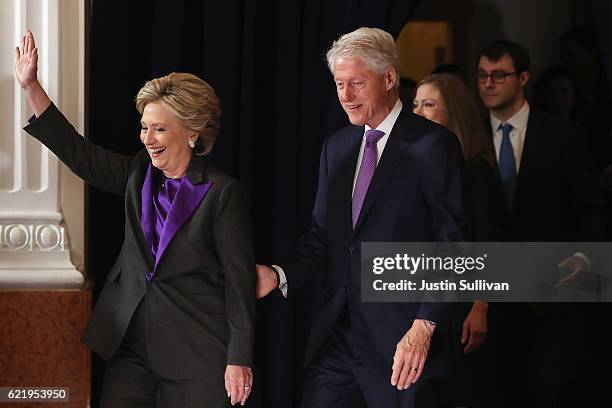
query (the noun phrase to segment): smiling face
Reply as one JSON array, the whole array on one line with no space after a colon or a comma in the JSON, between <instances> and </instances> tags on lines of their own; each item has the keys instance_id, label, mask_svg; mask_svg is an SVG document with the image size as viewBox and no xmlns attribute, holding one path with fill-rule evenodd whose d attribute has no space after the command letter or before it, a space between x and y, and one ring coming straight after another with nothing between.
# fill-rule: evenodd
<instances>
[{"instance_id":1,"label":"smiling face","mask_svg":"<svg viewBox=\"0 0 612 408\"><path fill-rule=\"evenodd\" d=\"M190 139L195 140L198 136L192 131L190 131L180 124L175 116L168 107L161 102L150 102L144 108L141 120L141 130L140 137L142 142L145 146L151 158L153 166L163 171L166 176L173 178L183 176L185 173L191 158L191 150L188 143Z\"/></svg>"},{"instance_id":2,"label":"smiling face","mask_svg":"<svg viewBox=\"0 0 612 408\"><path fill-rule=\"evenodd\" d=\"M416 92L416 95L413 102L413 112L443 126L447 126L447 119L446 106L438 88L428 82L419 86Z\"/></svg>"},{"instance_id":3,"label":"smiling face","mask_svg":"<svg viewBox=\"0 0 612 408\"><path fill-rule=\"evenodd\" d=\"M397 99L397 92L395 88L396 76L395 71L392 67L388 67L384 74L378 74L371 70L360 58L340 58L335 61L333 72L339 100L351 123L360 126L367 125L374 129L382 122L392 109Z\"/></svg>"}]
</instances>

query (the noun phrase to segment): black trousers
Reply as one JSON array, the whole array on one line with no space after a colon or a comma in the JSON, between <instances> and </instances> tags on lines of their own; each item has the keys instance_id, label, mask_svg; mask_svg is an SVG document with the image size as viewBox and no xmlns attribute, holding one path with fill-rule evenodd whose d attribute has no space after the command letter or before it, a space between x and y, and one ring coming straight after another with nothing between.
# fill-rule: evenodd
<instances>
[{"instance_id":1,"label":"black trousers","mask_svg":"<svg viewBox=\"0 0 612 408\"><path fill-rule=\"evenodd\" d=\"M355 354L350 329L350 320L346 306L338 321L335 325L330 335L306 369L304 380L304 389L301 408L394 408L438 408L437 397L437 383L431 380L420 380L406 390L399 391L391 385L391 361L389 365L389 374L380 378L375 378L365 370L359 359Z\"/></svg>"},{"instance_id":2,"label":"black trousers","mask_svg":"<svg viewBox=\"0 0 612 408\"><path fill-rule=\"evenodd\" d=\"M223 373L220 373L218 380L210 381L196 379L192 380L176 380L164 378L154 371L150 364L146 347L145 313L143 305L144 299L134 314L120 348L107 363L104 378L100 402L100 408L140 408L151 407L164 408L227 407L231 406L224 387Z\"/></svg>"}]
</instances>

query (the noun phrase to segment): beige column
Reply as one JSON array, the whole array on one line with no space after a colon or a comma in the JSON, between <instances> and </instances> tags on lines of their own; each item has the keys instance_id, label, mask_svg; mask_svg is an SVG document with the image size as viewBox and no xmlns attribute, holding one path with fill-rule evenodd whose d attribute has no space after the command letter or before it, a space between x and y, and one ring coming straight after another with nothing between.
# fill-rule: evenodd
<instances>
[{"instance_id":1,"label":"beige column","mask_svg":"<svg viewBox=\"0 0 612 408\"><path fill-rule=\"evenodd\" d=\"M9 41L4 41L0 54L0 290L79 289L83 284L84 197L83 183L66 169L49 150L22 130L32 113L14 76L14 50ZM11 39L14 45L19 44L22 35L28 27L34 32L39 50L39 78L52 99L79 131L83 133L84 113L84 2L79 0L2 0L0 4L0 38Z\"/></svg>"}]
</instances>

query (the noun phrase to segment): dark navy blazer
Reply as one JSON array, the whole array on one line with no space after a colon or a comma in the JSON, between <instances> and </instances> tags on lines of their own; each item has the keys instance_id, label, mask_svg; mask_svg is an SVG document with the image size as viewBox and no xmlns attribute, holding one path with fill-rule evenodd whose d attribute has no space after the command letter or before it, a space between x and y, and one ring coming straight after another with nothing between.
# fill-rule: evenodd
<instances>
[{"instance_id":1,"label":"dark navy blazer","mask_svg":"<svg viewBox=\"0 0 612 408\"><path fill-rule=\"evenodd\" d=\"M321 272L321 286L314 317L314 321L306 352L306 365L310 361L328 335L345 305L349 307L352 334L358 356L362 361L366 374L389 382L393 357L398 342L408 330L416 318L431 320L439 324L432 341L432 347L422 378L434 377L445 373L448 368L448 348L443 346L450 305L442 303L361 303L360 257L361 243L388 241L400 242L465 241L466 220L463 207L461 150L457 137L445 128L410 112L404 107L392 130L369 187L357 224L353 230L351 219L351 204L352 188L364 127L351 125L328 137L322 146L317 194L313 212L311 230L302 236L293 254L283 265L287 275L290 294L298 290L317 272Z\"/></svg>"}]
</instances>

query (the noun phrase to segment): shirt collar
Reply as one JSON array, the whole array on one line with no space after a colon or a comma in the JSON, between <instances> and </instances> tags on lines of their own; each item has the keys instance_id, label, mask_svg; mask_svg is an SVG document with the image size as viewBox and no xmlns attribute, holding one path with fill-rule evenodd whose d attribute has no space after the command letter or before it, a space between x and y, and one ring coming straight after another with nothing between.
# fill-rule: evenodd
<instances>
[{"instance_id":1,"label":"shirt collar","mask_svg":"<svg viewBox=\"0 0 612 408\"><path fill-rule=\"evenodd\" d=\"M402 109L403 105L399 98L398 99L393 108L383 121L379 125L376 129L384 132L388 136L391 132L394 125ZM365 124L365 132L372 128Z\"/></svg>"},{"instance_id":2,"label":"shirt collar","mask_svg":"<svg viewBox=\"0 0 612 408\"><path fill-rule=\"evenodd\" d=\"M491 126L493 130L493 133L496 133L502 123L509 123L515 129L522 132L526 130L530 109L529 105L527 101L525 101L522 107L510 118L506 121L501 121L494 117L491 112L490 115Z\"/></svg>"}]
</instances>

